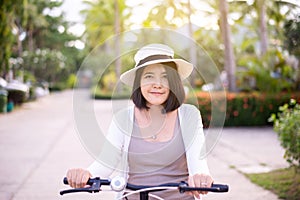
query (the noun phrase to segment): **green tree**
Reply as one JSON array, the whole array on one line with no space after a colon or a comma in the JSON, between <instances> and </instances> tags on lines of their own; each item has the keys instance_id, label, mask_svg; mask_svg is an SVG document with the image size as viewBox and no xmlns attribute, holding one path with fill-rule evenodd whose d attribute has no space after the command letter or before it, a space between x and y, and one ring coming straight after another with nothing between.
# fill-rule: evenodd
<instances>
[{"instance_id":1,"label":"green tree","mask_svg":"<svg viewBox=\"0 0 300 200\"><path fill-rule=\"evenodd\" d=\"M69 75L66 70L65 62L66 58L59 50L43 49L37 49L34 51L24 51L23 55L24 65L24 69L29 72L33 74L38 81L46 81L53 85L57 82L62 81L62 79L67 79L68 75Z\"/></svg>"},{"instance_id":2,"label":"green tree","mask_svg":"<svg viewBox=\"0 0 300 200\"><path fill-rule=\"evenodd\" d=\"M189 12L192 12L189 9L188 5L189 1L187 3L182 1L165 0L161 0L157 2L157 3L150 11L146 20L143 24L147 27L158 27L165 28L174 29L178 28L178 24L179 25L187 24L189 20Z\"/></svg>"},{"instance_id":3,"label":"green tree","mask_svg":"<svg viewBox=\"0 0 300 200\"><path fill-rule=\"evenodd\" d=\"M294 99L290 99L290 104L286 104L280 107L279 108L280 112L276 114L272 114L272 115L269 120L274 122L274 129L278 134L281 145L285 150L285 152L284 157L291 166L295 166L296 168L294 169L299 170L300 168L300 127L298 121L299 123L300 117L300 106Z\"/></svg>"},{"instance_id":4,"label":"green tree","mask_svg":"<svg viewBox=\"0 0 300 200\"><path fill-rule=\"evenodd\" d=\"M284 44L285 48L289 51L290 54L295 56L298 60L298 65L297 67L298 69L296 81L296 88L299 89L300 87L300 14L293 19L288 20L285 22L284 29L284 33L285 37Z\"/></svg>"},{"instance_id":5,"label":"green tree","mask_svg":"<svg viewBox=\"0 0 300 200\"><path fill-rule=\"evenodd\" d=\"M120 33L125 30L125 20L130 16L124 12L127 7L124 0L116 0L109 2L103 0L93 1L94 2L86 1L84 2L90 7L82 11L82 14L85 15L85 21L86 29L85 34L87 47L88 51L94 48L103 43L101 51L104 51L108 56L112 56L115 60L115 76L119 77L121 73L121 61L120 57L121 47L121 42ZM113 44L108 44L103 42L113 36L114 42Z\"/></svg>"},{"instance_id":6,"label":"green tree","mask_svg":"<svg viewBox=\"0 0 300 200\"><path fill-rule=\"evenodd\" d=\"M290 13L294 12L298 5L287 0L276 0L272 1L262 0L255 0L251 1L243 0L235 0L230 3L235 10L234 12L239 13L240 19L250 18L252 22L251 23L249 29L255 31L259 39L260 57L267 53L269 46L270 40L272 45L277 45L283 40L282 33L283 23L286 17L290 15Z\"/></svg>"},{"instance_id":7,"label":"green tree","mask_svg":"<svg viewBox=\"0 0 300 200\"><path fill-rule=\"evenodd\" d=\"M295 55L300 61L300 14L293 19L290 19L285 22L284 29L284 33L285 37L284 44L285 48L291 53L289 54Z\"/></svg>"},{"instance_id":8,"label":"green tree","mask_svg":"<svg viewBox=\"0 0 300 200\"><path fill-rule=\"evenodd\" d=\"M99 0L95 1L83 1L89 7L81 12L85 17L84 23L86 27L85 35L86 39L87 48L92 49L101 44L106 40L117 32L123 32L125 29L124 22L128 17L128 15L125 15L124 10L127 9L126 5L124 0L112 1Z\"/></svg>"},{"instance_id":9,"label":"green tree","mask_svg":"<svg viewBox=\"0 0 300 200\"><path fill-rule=\"evenodd\" d=\"M33 74L36 78L36 80L44 81L45 80L52 82L65 81L70 74L75 73L81 61L80 52L75 46L74 43L80 39L80 38L71 34L67 31L70 25L69 23L64 20L64 12L60 15L53 15L52 11L58 8L62 5L63 1L56 1L48 0L44 1L34 0L28 0L28 4L23 9L26 14L28 19L26 21L22 21L22 28L26 33L27 36L23 42L24 51L25 55L21 57L24 59L23 70L27 73ZM45 69L44 73L41 72ZM20 20L23 20L19 16Z\"/></svg>"},{"instance_id":10,"label":"green tree","mask_svg":"<svg viewBox=\"0 0 300 200\"><path fill-rule=\"evenodd\" d=\"M55 6L51 5L49 0L44 1L32 0L28 0L28 3L26 7L24 7L24 11L27 16L27 20L25 24L23 21L23 27L26 31L27 35L26 40L24 45L29 51L33 51L37 48L42 48L39 44L43 37L42 32L48 28L50 24L47 20L47 15L43 14L44 9L46 9L51 10L52 8L60 6L62 3L55 2Z\"/></svg>"},{"instance_id":11,"label":"green tree","mask_svg":"<svg viewBox=\"0 0 300 200\"><path fill-rule=\"evenodd\" d=\"M13 52L12 51L16 38L14 34L13 33L13 28L15 25L16 13L17 13L22 9L23 5L24 5L23 0L9 1L11 0L1 0L0 3L0 16L1 20L0 25L0 50L1 48L0 55L0 76L4 77L5 76L7 75L9 68L9 59L11 56Z\"/></svg>"},{"instance_id":12,"label":"green tree","mask_svg":"<svg viewBox=\"0 0 300 200\"><path fill-rule=\"evenodd\" d=\"M231 33L231 29L228 23L228 5L227 0L219 0L220 23L220 29L223 41L224 47L224 66L227 73L228 83L228 87L229 91L236 91L236 78L235 73L236 75L236 70L235 57L233 47L231 41L232 37Z\"/></svg>"},{"instance_id":13,"label":"green tree","mask_svg":"<svg viewBox=\"0 0 300 200\"><path fill-rule=\"evenodd\" d=\"M210 41L205 39L207 41L203 42L208 45L214 43L218 47L214 48L210 46L207 46L207 48L212 50L216 53L209 53L212 55L217 54L218 56L212 57L219 66L222 65L221 70L223 69L226 71L228 83L228 91L237 91L236 84L236 63L233 43L232 42L232 38L231 27L228 22L231 19L230 14L231 8L228 4L227 0L210 0L201 2L206 3L209 9L202 11L209 17L214 17L218 19L219 33L219 41L216 35L214 41ZM224 52L221 60L218 54L220 54L220 50ZM202 36L205 31L199 31L196 32ZM221 42L222 46L219 45ZM205 36L208 37L210 36Z\"/></svg>"},{"instance_id":14,"label":"green tree","mask_svg":"<svg viewBox=\"0 0 300 200\"><path fill-rule=\"evenodd\" d=\"M147 19L143 23L145 27L157 27L175 30L181 26L187 25L188 33L188 37L192 39L189 40L188 48L189 58L190 62L197 66L197 53L196 48L194 42L194 34L193 25L191 21L191 17L195 11L192 4L190 0L186 1L178 1L168 0L166 1L160 1L149 11ZM192 85L196 84L195 83L195 75L192 73L191 80Z\"/></svg>"}]
</instances>

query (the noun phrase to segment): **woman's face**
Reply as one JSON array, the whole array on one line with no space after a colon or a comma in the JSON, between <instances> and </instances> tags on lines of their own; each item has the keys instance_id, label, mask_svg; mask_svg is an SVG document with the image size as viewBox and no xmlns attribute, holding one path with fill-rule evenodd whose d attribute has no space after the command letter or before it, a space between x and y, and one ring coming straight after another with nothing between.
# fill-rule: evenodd
<instances>
[{"instance_id":1,"label":"woman's face","mask_svg":"<svg viewBox=\"0 0 300 200\"><path fill-rule=\"evenodd\" d=\"M153 64L148 66L144 68L141 78L141 83L140 81L142 95L143 95L149 105L161 105L166 101L168 97L170 92L169 89L169 85L166 71L163 65L158 63L159 64Z\"/></svg>"}]
</instances>

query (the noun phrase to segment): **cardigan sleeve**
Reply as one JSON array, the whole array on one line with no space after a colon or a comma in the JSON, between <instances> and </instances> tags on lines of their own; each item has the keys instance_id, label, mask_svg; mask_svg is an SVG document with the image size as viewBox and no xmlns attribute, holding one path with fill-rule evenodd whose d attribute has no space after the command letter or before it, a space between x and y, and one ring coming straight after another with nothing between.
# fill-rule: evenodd
<instances>
[{"instance_id":1,"label":"cardigan sleeve","mask_svg":"<svg viewBox=\"0 0 300 200\"><path fill-rule=\"evenodd\" d=\"M182 133L186 151L187 162L189 174L192 175L199 173L209 174L209 170L206 159L206 147L202 121L200 112L195 106L184 104L180 111L181 125Z\"/></svg>"},{"instance_id":2,"label":"cardigan sleeve","mask_svg":"<svg viewBox=\"0 0 300 200\"><path fill-rule=\"evenodd\" d=\"M112 122L109 128L108 133L100 154L93 163L89 166L87 170L93 175L91 176L98 176L107 178L108 177L112 174L121 158L122 141L121 138L118 138L119 133L117 133L121 130L118 130L116 125L115 122Z\"/></svg>"},{"instance_id":3,"label":"cardigan sleeve","mask_svg":"<svg viewBox=\"0 0 300 200\"><path fill-rule=\"evenodd\" d=\"M130 114L132 109L124 109L118 113L114 116L107 133L106 140L104 143L102 150L100 154L96 159L87 169L93 176L98 176L107 178L115 171L120 171L124 170L124 164L120 162L124 162L124 150L125 152L128 150L124 149L125 140L128 140L128 136L130 135L132 130L131 128L132 126Z\"/></svg>"}]
</instances>

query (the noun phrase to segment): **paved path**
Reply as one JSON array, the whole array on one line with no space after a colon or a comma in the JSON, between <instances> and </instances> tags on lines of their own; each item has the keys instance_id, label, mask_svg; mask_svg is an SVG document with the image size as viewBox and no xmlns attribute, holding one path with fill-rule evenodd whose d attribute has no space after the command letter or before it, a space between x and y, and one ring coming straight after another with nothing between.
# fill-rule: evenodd
<instances>
[{"instance_id":1,"label":"paved path","mask_svg":"<svg viewBox=\"0 0 300 200\"><path fill-rule=\"evenodd\" d=\"M54 93L35 102L25 104L10 114L0 114L0 199L8 200L31 199L42 199L47 200L60 199L64 200L73 199L112 199L112 195L108 192L94 195L90 194L79 194L60 197L58 191L66 187L60 181L69 167L87 167L93 159L82 145L77 134L73 114L73 107L72 90L59 93ZM230 184L230 192L225 194L209 194L203 199L242 200L277 200L275 195L253 184L244 176L242 172L259 172L279 168L286 167L287 163L282 159L283 151L278 142L277 137L270 127L265 128L227 128L223 129L220 141L208 157L208 163L212 174L217 182ZM97 121L101 122L101 129L106 130L112 115L111 110L112 105L110 101L95 101L94 105ZM82 105L84 109L84 102L91 102L86 92L82 90Z\"/></svg>"}]
</instances>

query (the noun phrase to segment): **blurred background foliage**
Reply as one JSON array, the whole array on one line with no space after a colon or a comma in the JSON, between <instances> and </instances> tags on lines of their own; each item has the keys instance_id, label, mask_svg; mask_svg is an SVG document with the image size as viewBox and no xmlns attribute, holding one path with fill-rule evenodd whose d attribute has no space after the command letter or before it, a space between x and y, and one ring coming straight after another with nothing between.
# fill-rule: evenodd
<instances>
[{"instance_id":1,"label":"blurred background foliage","mask_svg":"<svg viewBox=\"0 0 300 200\"><path fill-rule=\"evenodd\" d=\"M8 81L17 79L31 86L46 81L51 90L68 88L73 86L94 87L100 96L102 91L107 96L113 90L119 91L117 80L121 73L134 65L133 54L119 55L127 47L123 45L124 39L122 33L133 30L140 29L140 33L136 35L135 44L155 42L168 40L168 35L160 34L148 36L147 28L159 28L171 30L181 33L192 39L203 48L224 77L220 80L220 75L206 69L206 77L192 76L191 81L193 87L203 91L204 85L211 84L210 90L218 90L224 88L231 92L248 92L255 91L273 93L285 91L293 92L300 90L300 74L299 70L300 48L300 22L299 1L283 0L268 1L264 0L210 0L206 1L200 0L158 0L154 2L146 1L118 0L109 1L99 0L83 0L84 7L80 11L85 29L79 36L69 30L74 24L66 20L65 13L60 10L65 0L18 0L14 1L6 0L1 0L0 45L0 76ZM201 59L195 48L188 44L182 56L190 61L196 66L205 66L210 61ZM91 71L83 71L88 64ZM104 72L100 65L108 65ZM114 41L107 42L114 35ZM89 60L83 60L88 56Z\"/></svg>"}]
</instances>

